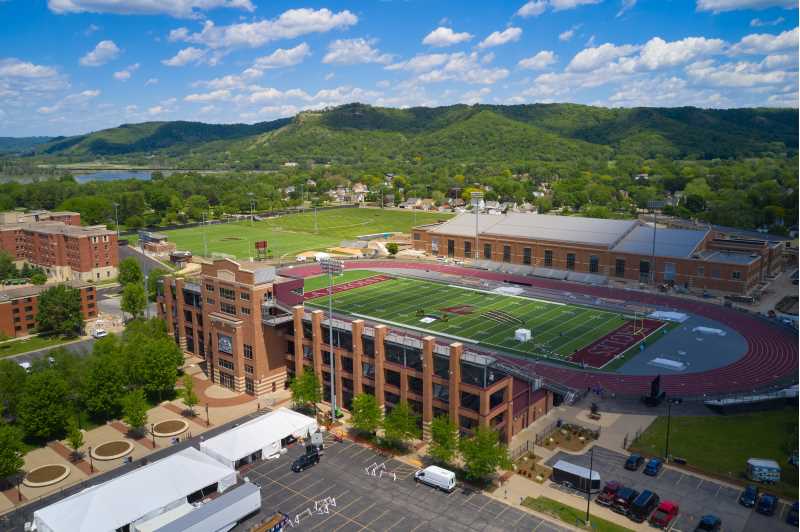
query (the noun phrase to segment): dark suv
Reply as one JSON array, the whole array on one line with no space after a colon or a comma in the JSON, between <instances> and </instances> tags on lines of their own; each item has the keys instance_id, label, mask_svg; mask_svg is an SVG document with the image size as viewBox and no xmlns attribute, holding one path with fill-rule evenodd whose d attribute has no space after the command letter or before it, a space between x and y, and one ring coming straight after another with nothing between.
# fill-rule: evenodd
<instances>
[{"instance_id":1,"label":"dark suv","mask_svg":"<svg viewBox=\"0 0 800 532\"><path fill-rule=\"evenodd\" d=\"M631 507L635 499L639 496L639 492L630 488L624 487L619 489L612 505L612 510L623 515L628 515Z\"/></svg>"},{"instance_id":2,"label":"dark suv","mask_svg":"<svg viewBox=\"0 0 800 532\"><path fill-rule=\"evenodd\" d=\"M637 453L634 453L629 456L624 465L625 469L633 471L637 471L641 466L644 462L644 457Z\"/></svg>"},{"instance_id":3,"label":"dark suv","mask_svg":"<svg viewBox=\"0 0 800 532\"><path fill-rule=\"evenodd\" d=\"M292 471L296 472L300 472L318 463L319 463L320 457L319 453L315 450L302 455L294 461L291 467Z\"/></svg>"},{"instance_id":4,"label":"dark suv","mask_svg":"<svg viewBox=\"0 0 800 532\"><path fill-rule=\"evenodd\" d=\"M759 489L754 485L751 484L746 486L739 498L739 503L743 506L749 508L754 507L758 499Z\"/></svg>"},{"instance_id":5,"label":"dark suv","mask_svg":"<svg viewBox=\"0 0 800 532\"><path fill-rule=\"evenodd\" d=\"M764 493L759 499L756 508L756 512L767 516L771 516L775 513L778 503L778 498L774 495Z\"/></svg>"}]
</instances>

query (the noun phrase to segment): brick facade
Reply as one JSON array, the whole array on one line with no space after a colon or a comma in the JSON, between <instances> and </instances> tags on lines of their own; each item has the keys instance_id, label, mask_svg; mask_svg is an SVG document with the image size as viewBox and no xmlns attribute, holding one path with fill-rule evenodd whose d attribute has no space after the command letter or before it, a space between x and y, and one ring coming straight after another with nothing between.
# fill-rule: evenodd
<instances>
[{"instance_id":1,"label":"brick facade","mask_svg":"<svg viewBox=\"0 0 800 532\"><path fill-rule=\"evenodd\" d=\"M20 337L35 333L36 319L38 311L38 298L42 291L46 290L49 286L32 286L28 287L12 288L0 291L0 331L3 335L11 337ZM80 291L82 316L86 320L97 318L97 307L95 287L81 283L69 283Z\"/></svg>"}]
</instances>

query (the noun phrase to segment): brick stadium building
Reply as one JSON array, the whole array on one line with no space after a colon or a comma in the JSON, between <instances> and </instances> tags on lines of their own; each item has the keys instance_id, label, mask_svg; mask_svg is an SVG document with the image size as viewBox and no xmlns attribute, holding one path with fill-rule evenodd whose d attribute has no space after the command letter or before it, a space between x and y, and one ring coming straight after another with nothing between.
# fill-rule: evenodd
<instances>
[{"instance_id":1,"label":"brick stadium building","mask_svg":"<svg viewBox=\"0 0 800 532\"><path fill-rule=\"evenodd\" d=\"M26 287L10 288L0 291L0 331L3 335L13 337L25 336L34 333L38 308L38 297L49 286L28 286ZM87 283L76 282L67 283L80 291L82 315L85 320L97 318L96 295L95 288Z\"/></svg>"},{"instance_id":2,"label":"brick stadium building","mask_svg":"<svg viewBox=\"0 0 800 532\"><path fill-rule=\"evenodd\" d=\"M80 213L37 211L30 213L10 212L0 213L0 248L12 255L17 263L27 263L42 267L51 279L59 281L98 281L116 277L118 265L118 247L116 233L106 229L105 225L91 226L80 226Z\"/></svg>"},{"instance_id":3,"label":"brick stadium building","mask_svg":"<svg viewBox=\"0 0 800 532\"><path fill-rule=\"evenodd\" d=\"M185 278L173 276L164 277L159 289L158 310L178 344L186 351L205 359L205 369L214 382L231 389L259 396L285 387L290 378L310 369L322 378L324 397L330 398L330 352L328 323L321 310L309 310L303 307L303 280L277 276L274 269L257 262L236 262L227 258L202 265L199 275ZM539 381L529 381L521 375L511 373L491 357L470 352L461 343L429 336L418 338L408 331L358 319L350 321L338 318L333 320L336 403L348 409L355 394L364 393L374 394L380 405L388 410L403 399L419 414L425 436L433 416L447 415L467 433L480 424L499 430L506 441L551 409L556 395Z\"/></svg>"},{"instance_id":4,"label":"brick stadium building","mask_svg":"<svg viewBox=\"0 0 800 532\"><path fill-rule=\"evenodd\" d=\"M658 228L655 232L655 245L653 228L635 220L608 220L577 217L515 213L506 215L483 215L463 214L441 223L415 227L412 240L414 249L435 255L459 258L472 258L498 264L506 263L530 269L531 273L553 278L595 281L615 278L647 282L654 270L656 283L668 282L691 289L712 290L741 294L749 293L767 278L781 271L783 264L783 243L763 240L730 238L710 230L695 230Z\"/></svg>"}]
</instances>

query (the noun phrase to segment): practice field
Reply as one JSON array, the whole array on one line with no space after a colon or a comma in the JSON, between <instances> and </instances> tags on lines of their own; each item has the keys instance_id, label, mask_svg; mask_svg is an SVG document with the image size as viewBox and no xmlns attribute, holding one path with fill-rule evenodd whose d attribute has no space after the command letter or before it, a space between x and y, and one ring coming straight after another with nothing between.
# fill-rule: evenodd
<instances>
[{"instance_id":1,"label":"practice field","mask_svg":"<svg viewBox=\"0 0 800 532\"><path fill-rule=\"evenodd\" d=\"M450 213L430 213L368 208L343 208L317 211L316 218L312 209L303 213L286 215L255 222L251 225L249 221L216 224L166 231L170 242L174 242L179 250L188 250L197 255L204 255L204 234L209 255L215 252L227 254L242 259L255 256L254 242L266 239L274 257L291 257L303 251L320 250L339 245L342 240L349 240L361 235L390 232L409 232L413 226L450 218Z\"/></svg>"},{"instance_id":2,"label":"practice field","mask_svg":"<svg viewBox=\"0 0 800 532\"><path fill-rule=\"evenodd\" d=\"M633 321L616 313L517 296L460 287L416 279L383 276L367 277L359 276L338 284L335 290L334 303L335 310L355 316L370 318L456 339L480 344L523 356L544 356L556 360L600 367L657 329L645 323L644 330L635 334L627 334L634 326ZM609 346L612 340L617 341L620 335L629 335L628 342L619 344L616 351L606 346L602 357L585 358L586 349L605 341ZM327 302L327 290L306 291L308 304L324 306ZM531 329L532 339L526 342L516 341L515 329ZM319 283L315 283L314 288L320 288Z\"/></svg>"}]
</instances>

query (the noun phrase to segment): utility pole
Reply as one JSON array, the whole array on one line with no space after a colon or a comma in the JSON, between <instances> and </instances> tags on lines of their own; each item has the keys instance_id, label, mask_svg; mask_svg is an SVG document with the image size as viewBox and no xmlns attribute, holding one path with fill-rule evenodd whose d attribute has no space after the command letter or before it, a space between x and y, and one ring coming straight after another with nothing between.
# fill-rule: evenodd
<instances>
[{"instance_id":1,"label":"utility pole","mask_svg":"<svg viewBox=\"0 0 800 532\"><path fill-rule=\"evenodd\" d=\"M202 215L203 217L203 237L204 253L204 257L208 257L207 235L207 223L206 214L204 211Z\"/></svg>"},{"instance_id":2,"label":"utility pole","mask_svg":"<svg viewBox=\"0 0 800 532\"><path fill-rule=\"evenodd\" d=\"M329 258L325 258L320 261L321 268L323 272L328 274L329 286L328 296L329 310L329 318L328 322L329 328L329 352L331 407L331 420L333 424L336 420L336 402L335 379L335 357L334 353L332 311L333 313L333 275L342 275L343 267L343 262L339 260Z\"/></svg>"},{"instance_id":3,"label":"utility pole","mask_svg":"<svg viewBox=\"0 0 800 532\"><path fill-rule=\"evenodd\" d=\"M318 207L314 206L314 228L315 234L318 233L318 229L317 212L317 208Z\"/></svg>"},{"instance_id":4,"label":"utility pole","mask_svg":"<svg viewBox=\"0 0 800 532\"><path fill-rule=\"evenodd\" d=\"M587 526L590 525L590 512L591 492L593 472L593 454L594 446L590 450L590 466L589 471L590 473L588 481L587 492L586 522Z\"/></svg>"},{"instance_id":5,"label":"utility pole","mask_svg":"<svg viewBox=\"0 0 800 532\"><path fill-rule=\"evenodd\" d=\"M119 225L118 212L118 208L119 204L115 202L113 205L114 205L115 215L115 223L117 236L117 240L119 241L120 235Z\"/></svg>"},{"instance_id":6,"label":"utility pole","mask_svg":"<svg viewBox=\"0 0 800 532\"><path fill-rule=\"evenodd\" d=\"M483 192L471 192L471 200L473 207L475 211L475 244L474 257L476 261L479 259L479 219L480 203L483 198Z\"/></svg>"},{"instance_id":7,"label":"utility pole","mask_svg":"<svg viewBox=\"0 0 800 532\"><path fill-rule=\"evenodd\" d=\"M682 398L668 398L667 401L667 426L666 433L665 450L664 457L667 462L669 459L669 440L670 436L671 416L671 405L678 405L682 403Z\"/></svg>"},{"instance_id":8,"label":"utility pole","mask_svg":"<svg viewBox=\"0 0 800 532\"><path fill-rule=\"evenodd\" d=\"M248 192L247 194L250 198L250 212L251 216L250 217L251 227L253 226L254 218L254 205L255 201L253 197L254 194L252 192Z\"/></svg>"}]
</instances>

